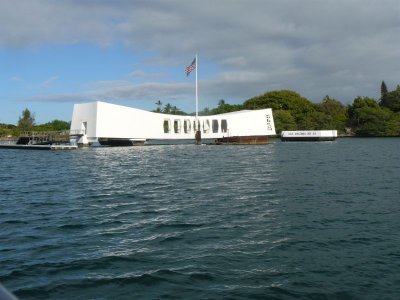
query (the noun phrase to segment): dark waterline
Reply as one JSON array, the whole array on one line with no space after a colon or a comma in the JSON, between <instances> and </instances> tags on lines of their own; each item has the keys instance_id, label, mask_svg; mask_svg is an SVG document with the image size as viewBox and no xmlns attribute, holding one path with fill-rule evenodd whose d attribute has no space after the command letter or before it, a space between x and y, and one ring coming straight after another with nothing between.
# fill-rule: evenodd
<instances>
[{"instance_id":1,"label":"dark waterline","mask_svg":"<svg viewBox=\"0 0 400 300\"><path fill-rule=\"evenodd\" d=\"M400 138L384 139L340 139L334 142L310 143L283 143L279 141L264 146L158 146L123 148L97 148L63 152L39 152L19 150L0 150L0 282L22 299L400 299L400 164L399 160Z\"/></svg>"}]
</instances>

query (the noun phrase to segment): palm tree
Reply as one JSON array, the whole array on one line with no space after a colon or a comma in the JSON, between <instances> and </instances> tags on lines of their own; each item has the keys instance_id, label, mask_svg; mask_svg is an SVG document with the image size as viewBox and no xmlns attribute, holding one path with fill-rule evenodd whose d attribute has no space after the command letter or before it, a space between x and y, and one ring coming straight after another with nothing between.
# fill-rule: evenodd
<instances>
[{"instance_id":1,"label":"palm tree","mask_svg":"<svg viewBox=\"0 0 400 300\"><path fill-rule=\"evenodd\" d=\"M155 104L158 106L156 110L156 112L161 112L161 108L162 104L161 100L158 100Z\"/></svg>"},{"instance_id":2,"label":"palm tree","mask_svg":"<svg viewBox=\"0 0 400 300\"><path fill-rule=\"evenodd\" d=\"M163 111L164 113L169 114L171 113L172 105L169 103L167 103L164 108Z\"/></svg>"}]
</instances>

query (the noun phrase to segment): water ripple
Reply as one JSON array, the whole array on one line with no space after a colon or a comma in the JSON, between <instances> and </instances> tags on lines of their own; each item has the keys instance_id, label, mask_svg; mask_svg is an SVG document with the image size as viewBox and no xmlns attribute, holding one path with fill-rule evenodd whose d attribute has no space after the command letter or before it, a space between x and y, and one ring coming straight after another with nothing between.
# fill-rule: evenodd
<instances>
[{"instance_id":1,"label":"water ripple","mask_svg":"<svg viewBox=\"0 0 400 300\"><path fill-rule=\"evenodd\" d=\"M22 299L382 299L396 299L400 297L399 257L400 247L399 195L400 167L397 157L400 139L341 139L332 143L282 143L277 141L269 145L257 147L236 146L216 147L174 146L84 149L68 152L0 151L1 168L8 171L0 175L0 281ZM44 164L48 167L40 174L33 174L31 170L40 170Z\"/></svg>"}]
</instances>

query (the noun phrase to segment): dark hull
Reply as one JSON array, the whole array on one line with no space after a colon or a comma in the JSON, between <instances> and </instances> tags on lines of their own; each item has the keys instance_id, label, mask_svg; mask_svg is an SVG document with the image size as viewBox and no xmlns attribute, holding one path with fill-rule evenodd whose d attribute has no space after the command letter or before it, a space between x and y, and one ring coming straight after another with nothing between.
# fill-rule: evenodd
<instances>
[{"instance_id":1,"label":"dark hull","mask_svg":"<svg viewBox=\"0 0 400 300\"><path fill-rule=\"evenodd\" d=\"M4 145L0 144L0 149L14 149L33 150L74 150L78 148L77 146L63 144L65 145L51 145L53 144L45 145L24 145L18 144L20 145L14 144L6 144Z\"/></svg>"},{"instance_id":2,"label":"dark hull","mask_svg":"<svg viewBox=\"0 0 400 300\"><path fill-rule=\"evenodd\" d=\"M171 140L173 139L165 140L149 140L147 141L118 138L98 138L99 144L103 146L112 146L110 147L119 146L131 146L154 145L163 145L186 144L191 144L196 142L195 139L183 139ZM212 140L213 139L207 139L201 140L201 143L207 144L220 145L230 144L247 145L251 145L268 144L270 141L268 136L233 136L231 137L225 137Z\"/></svg>"},{"instance_id":3,"label":"dark hull","mask_svg":"<svg viewBox=\"0 0 400 300\"><path fill-rule=\"evenodd\" d=\"M219 145L220 144L234 144L247 145L254 144L252 145L263 144L268 144L269 142L269 137L267 136L234 136L230 137L226 137L220 138L215 140L215 144Z\"/></svg>"},{"instance_id":4,"label":"dark hull","mask_svg":"<svg viewBox=\"0 0 400 300\"><path fill-rule=\"evenodd\" d=\"M281 141L317 141L333 141L337 138L335 137L281 137Z\"/></svg>"},{"instance_id":5,"label":"dark hull","mask_svg":"<svg viewBox=\"0 0 400 300\"><path fill-rule=\"evenodd\" d=\"M98 141L102 146L133 146L144 145L144 141L137 141L129 139L109 138L99 138Z\"/></svg>"}]
</instances>

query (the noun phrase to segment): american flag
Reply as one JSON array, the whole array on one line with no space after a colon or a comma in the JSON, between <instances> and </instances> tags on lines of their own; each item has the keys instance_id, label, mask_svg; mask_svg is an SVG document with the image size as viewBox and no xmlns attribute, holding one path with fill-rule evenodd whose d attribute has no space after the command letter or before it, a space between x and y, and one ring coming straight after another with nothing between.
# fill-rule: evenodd
<instances>
[{"instance_id":1,"label":"american flag","mask_svg":"<svg viewBox=\"0 0 400 300\"><path fill-rule=\"evenodd\" d=\"M196 67L196 58L194 58L194 59L190 65L185 68L185 70L186 76L190 76L189 75Z\"/></svg>"}]
</instances>

